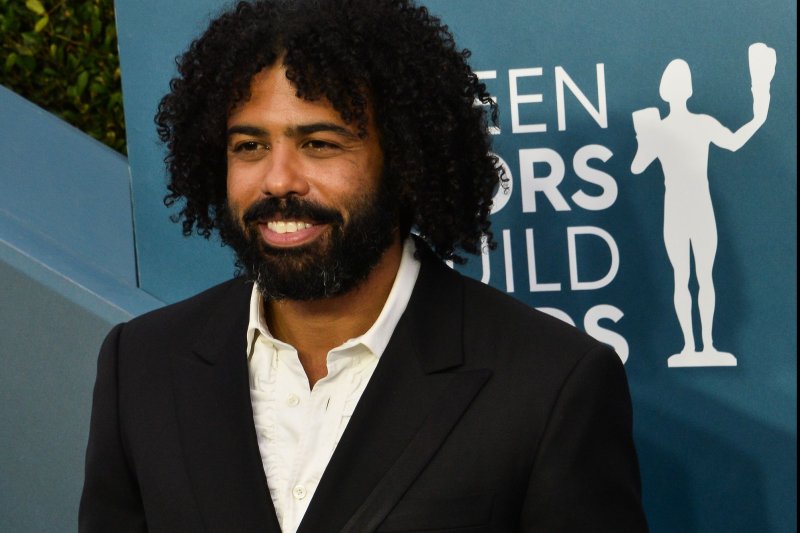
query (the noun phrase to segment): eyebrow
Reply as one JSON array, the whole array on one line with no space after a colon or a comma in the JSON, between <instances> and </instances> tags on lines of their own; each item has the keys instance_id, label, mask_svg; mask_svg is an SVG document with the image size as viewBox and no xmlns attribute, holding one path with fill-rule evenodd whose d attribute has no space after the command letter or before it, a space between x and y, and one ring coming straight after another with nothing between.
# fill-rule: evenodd
<instances>
[{"instance_id":1,"label":"eyebrow","mask_svg":"<svg viewBox=\"0 0 800 533\"><path fill-rule=\"evenodd\" d=\"M230 137L235 134L239 134L255 136L264 137L268 136L268 132L261 128L255 126L245 125L235 125L227 129L227 136Z\"/></svg>"},{"instance_id":2,"label":"eyebrow","mask_svg":"<svg viewBox=\"0 0 800 533\"><path fill-rule=\"evenodd\" d=\"M358 139L359 137L354 133L344 127L334 123L326 122L320 122L292 127L287 131L287 135L292 136L301 136L321 132L329 132L337 134L347 138Z\"/></svg>"},{"instance_id":3,"label":"eyebrow","mask_svg":"<svg viewBox=\"0 0 800 533\"><path fill-rule=\"evenodd\" d=\"M320 122L294 126L287 128L286 135L292 137L307 135L319 132L330 132L351 139L359 139L360 137L355 133L340 125L329 122ZM231 126L227 131L227 136L229 137L236 134L240 134L261 137L269 137L270 135L268 131L256 126L243 124Z\"/></svg>"}]
</instances>

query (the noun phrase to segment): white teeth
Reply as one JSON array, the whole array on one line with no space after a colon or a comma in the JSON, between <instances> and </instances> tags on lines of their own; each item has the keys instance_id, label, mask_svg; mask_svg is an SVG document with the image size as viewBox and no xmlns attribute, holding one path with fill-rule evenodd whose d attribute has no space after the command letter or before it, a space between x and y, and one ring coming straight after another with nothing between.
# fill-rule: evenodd
<instances>
[{"instance_id":1,"label":"white teeth","mask_svg":"<svg viewBox=\"0 0 800 533\"><path fill-rule=\"evenodd\" d=\"M311 227L313 225L300 221L274 221L267 224L268 228L273 231L280 234L287 233L293 233L297 231Z\"/></svg>"}]
</instances>

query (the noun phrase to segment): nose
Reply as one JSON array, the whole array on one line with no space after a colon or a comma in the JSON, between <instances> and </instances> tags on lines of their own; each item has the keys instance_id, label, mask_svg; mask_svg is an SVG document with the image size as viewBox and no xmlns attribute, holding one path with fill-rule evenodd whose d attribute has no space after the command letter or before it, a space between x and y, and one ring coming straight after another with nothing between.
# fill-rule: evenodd
<instances>
[{"instance_id":1,"label":"nose","mask_svg":"<svg viewBox=\"0 0 800 533\"><path fill-rule=\"evenodd\" d=\"M292 195L303 196L309 192L309 184L305 175L300 155L292 144L288 142L279 142L273 144L261 183L261 189L264 196L281 197Z\"/></svg>"}]
</instances>

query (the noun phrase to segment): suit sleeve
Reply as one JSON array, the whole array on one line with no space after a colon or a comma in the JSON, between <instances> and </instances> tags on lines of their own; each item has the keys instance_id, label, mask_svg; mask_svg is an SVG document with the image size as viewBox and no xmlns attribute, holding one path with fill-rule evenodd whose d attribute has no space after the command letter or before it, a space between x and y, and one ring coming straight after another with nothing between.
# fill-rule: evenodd
<instances>
[{"instance_id":1,"label":"suit sleeve","mask_svg":"<svg viewBox=\"0 0 800 533\"><path fill-rule=\"evenodd\" d=\"M107 532L112 531L121 533L146 531L144 512L137 483L130 466L124 449L119 417L118 390L118 348L123 326L118 324L107 336L99 354L85 466L85 478L79 512L79 532L84 533Z\"/></svg>"},{"instance_id":2,"label":"suit sleeve","mask_svg":"<svg viewBox=\"0 0 800 533\"><path fill-rule=\"evenodd\" d=\"M607 531L619 533L640 533L648 530L641 502L640 474L632 436L632 410L625 371L617 355L605 346L588 352L576 365L564 383L553 408L530 477L521 517L521 532L568 532L573 533Z\"/></svg>"}]
</instances>

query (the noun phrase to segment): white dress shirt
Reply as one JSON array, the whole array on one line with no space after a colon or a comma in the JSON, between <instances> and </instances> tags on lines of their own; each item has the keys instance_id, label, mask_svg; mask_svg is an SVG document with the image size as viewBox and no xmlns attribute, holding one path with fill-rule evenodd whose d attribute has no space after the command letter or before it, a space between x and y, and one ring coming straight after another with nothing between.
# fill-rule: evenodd
<instances>
[{"instance_id":1,"label":"white dress shirt","mask_svg":"<svg viewBox=\"0 0 800 533\"><path fill-rule=\"evenodd\" d=\"M252 293L247 337L250 393L259 448L271 496L282 531L292 533L296 532L336 446L408 303L419 272L419 263L414 257L415 246L412 239L407 239L404 245L400 266L388 298L378 318L367 332L331 350L327 356L327 375L316 383L312 391L295 347L273 338L263 317L263 298L255 286Z\"/></svg>"}]
</instances>

